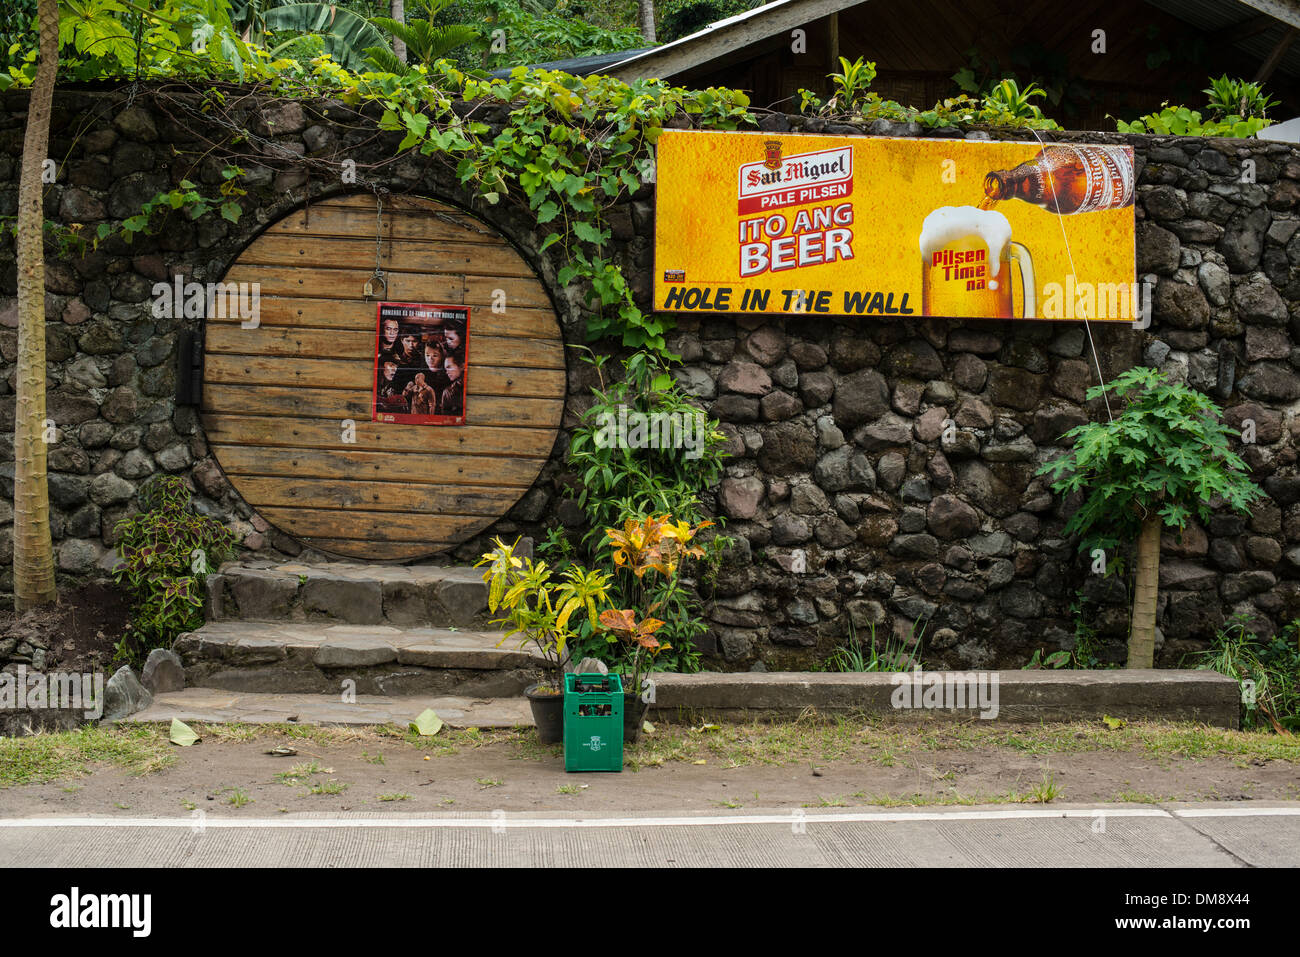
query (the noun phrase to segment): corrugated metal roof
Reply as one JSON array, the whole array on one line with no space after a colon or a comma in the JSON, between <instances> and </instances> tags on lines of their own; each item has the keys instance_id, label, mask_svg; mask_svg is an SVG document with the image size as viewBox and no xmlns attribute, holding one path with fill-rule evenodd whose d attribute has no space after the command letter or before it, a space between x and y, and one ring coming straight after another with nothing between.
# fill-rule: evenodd
<instances>
[{"instance_id":1,"label":"corrugated metal roof","mask_svg":"<svg viewBox=\"0 0 1300 957\"><path fill-rule=\"evenodd\" d=\"M1261 64L1268 58L1290 24L1300 29L1300 0L1144 0L1149 4L1207 33L1219 33L1266 13L1277 21L1261 32L1234 42L1232 46ZM720 49L717 35L726 33L728 29L750 19L772 21L772 32L779 32L785 24L776 22L786 10L797 10L818 0L773 0L767 3L733 17L710 24L693 34L650 50L630 52L607 66L617 66L616 75L644 64L658 63L678 50L690 49L696 62L706 62L718 55L732 51ZM1300 76L1300 40L1284 54L1277 68L1283 74ZM866 0L843 0L837 7L842 10L856 6Z\"/></svg>"},{"instance_id":2,"label":"corrugated metal roof","mask_svg":"<svg viewBox=\"0 0 1300 957\"><path fill-rule=\"evenodd\" d=\"M1232 46L1262 65L1267 59L1290 26L1300 28L1300 5L1292 0L1144 0L1149 4L1207 33L1222 33L1264 14L1275 20L1268 28L1251 36L1233 42ZM1275 69L1288 75L1300 75L1300 42L1295 42L1287 51Z\"/></svg>"}]
</instances>

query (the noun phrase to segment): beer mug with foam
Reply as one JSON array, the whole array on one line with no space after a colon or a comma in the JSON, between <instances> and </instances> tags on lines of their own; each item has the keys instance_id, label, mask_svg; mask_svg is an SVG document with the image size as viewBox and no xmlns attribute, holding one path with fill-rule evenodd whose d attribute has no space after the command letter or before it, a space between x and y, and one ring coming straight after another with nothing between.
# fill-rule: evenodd
<instances>
[{"instance_id":1,"label":"beer mug with foam","mask_svg":"<svg viewBox=\"0 0 1300 957\"><path fill-rule=\"evenodd\" d=\"M1012 241L1010 223L1004 215L996 211L967 207L940 207L925 217L920 237L920 250L922 258L922 315L961 318L1017 318L1014 313L1012 261L1020 268L1022 318L1035 318L1036 290L1032 260L1028 248Z\"/></svg>"}]
</instances>

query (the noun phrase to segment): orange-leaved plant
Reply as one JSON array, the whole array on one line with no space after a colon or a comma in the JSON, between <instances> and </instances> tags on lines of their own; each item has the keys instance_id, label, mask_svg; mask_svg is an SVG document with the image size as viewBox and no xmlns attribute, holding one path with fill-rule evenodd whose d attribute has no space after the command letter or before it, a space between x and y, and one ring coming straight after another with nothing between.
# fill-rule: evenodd
<instances>
[{"instance_id":1,"label":"orange-leaved plant","mask_svg":"<svg viewBox=\"0 0 1300 957\"><path fill-rule=\"evenodd\" d=\"M640 519L627 519L621 529L609 528L605 529L605 540L612 548L612 561L617 568L631 573L635 580L633 592L637 597L634 608L605 610L598 618L610 642L621 641L631 649L631 681L626 688L626 692L641 694L642 673L659 653L672 647L656 638L655 633L667 623L653 616L670 598L679 585L680 572L687 559L704 557L704 550L693 541L698 532L714 523L705 520L696 525L680 521L674 522L669 515L650 515ZM657 601L648 604L646 577L651 571L663 577L670 585Z\"/></svg>"}]
</instances>

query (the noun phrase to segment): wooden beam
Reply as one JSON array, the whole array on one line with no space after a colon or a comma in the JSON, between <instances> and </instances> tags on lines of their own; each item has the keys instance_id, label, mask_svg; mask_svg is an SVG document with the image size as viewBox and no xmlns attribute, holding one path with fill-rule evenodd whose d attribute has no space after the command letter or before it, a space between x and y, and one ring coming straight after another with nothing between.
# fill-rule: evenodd
<instances>
[{"instance_id":1,"label":"wooden beam","mask_svg":"<svg viewBox=\"0 0 1300 957\"><path fill-rule=\"evenodd\" d=\"M1287 29L1255 76L1255 82L1264 82L1271 76L1297 35L1296 27Z\"/></svg>"},{"instance_id":2,"label":"wooden beam","mask_svg":"<svg viewBox=\"0 0 1300 957\"><path fill-rule=\"evenodd\" d=\"M605 73L626 82L647 78L672 78L692 68L709 65L728 53L741 51L758 41L778 35L788 36L794 28L805 28L841 9L856 5L852 0L780 0L752 11L752 15L720 27L711 26L690 36L665 45L612 66Z\"/></svg>"},{"instance_id":3,"label":"wooden beam","mask_svg":"<svg viewBox=\"0 0 1300 957\"><path fill-rule=\"evenodd\" d=\"M1241 41L1255 36L1273 27L1278 21L1265 14L1259 14L1238 23L1224 30L1221 35L1222 42L1229 44L1235 44Z\"/></svg>"},{"instance_id":4,"label":"wooden beam","mask_svg":"<svg viewBox=\"0 0 1300 957\"><path fill-rule=\"evenodd\" d=\"M1293 27L1300 27L1300 2L1296 0L1238 0L1238 2L1257 11Z\"/></svg>"},{"instance_id":5,"label":"wooden beam","mask_svg":"<svg viewBox=\"0 0 1300 957\"><path fill-rule=\"evenodd\" d=\"M828 23L829 35L829 65L828 74L838 72L838 64L840 56L839 31L839 14L837 10L830 14ZM833 85L828 76L826 82L828 89Z\"/></svg>"}]
</instances>

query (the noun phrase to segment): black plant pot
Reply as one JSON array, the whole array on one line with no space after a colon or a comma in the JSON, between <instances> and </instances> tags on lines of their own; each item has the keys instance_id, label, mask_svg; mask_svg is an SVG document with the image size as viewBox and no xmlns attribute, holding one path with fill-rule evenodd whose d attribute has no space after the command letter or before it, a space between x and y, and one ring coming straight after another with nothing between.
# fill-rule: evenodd
<instances>
[{"instance_id":1,"label":"black plant pot","mask_svg":"<svg viewBox=\"0 0 1300 957\"><path fill-rule=\"evenodd\" d=\"M643 701L639 694L624 693L624 701L623 720L624 744L632 744L638 742L649 706L648 702Z\"/></svg>"},{"instance_id":2,"label":"black plant pot","mask_svg":"<svg viewBox=\"0 0 1300 957\"><path fill-rule=\"evenodd\" d=\"M538 733L540 742L544 744L555 744L563 742L564 697L562 693L556 693L538 690L544 686L535 683L525 690L525 695L529 701L533 717Z\"/></svg>"}]
</instances>

